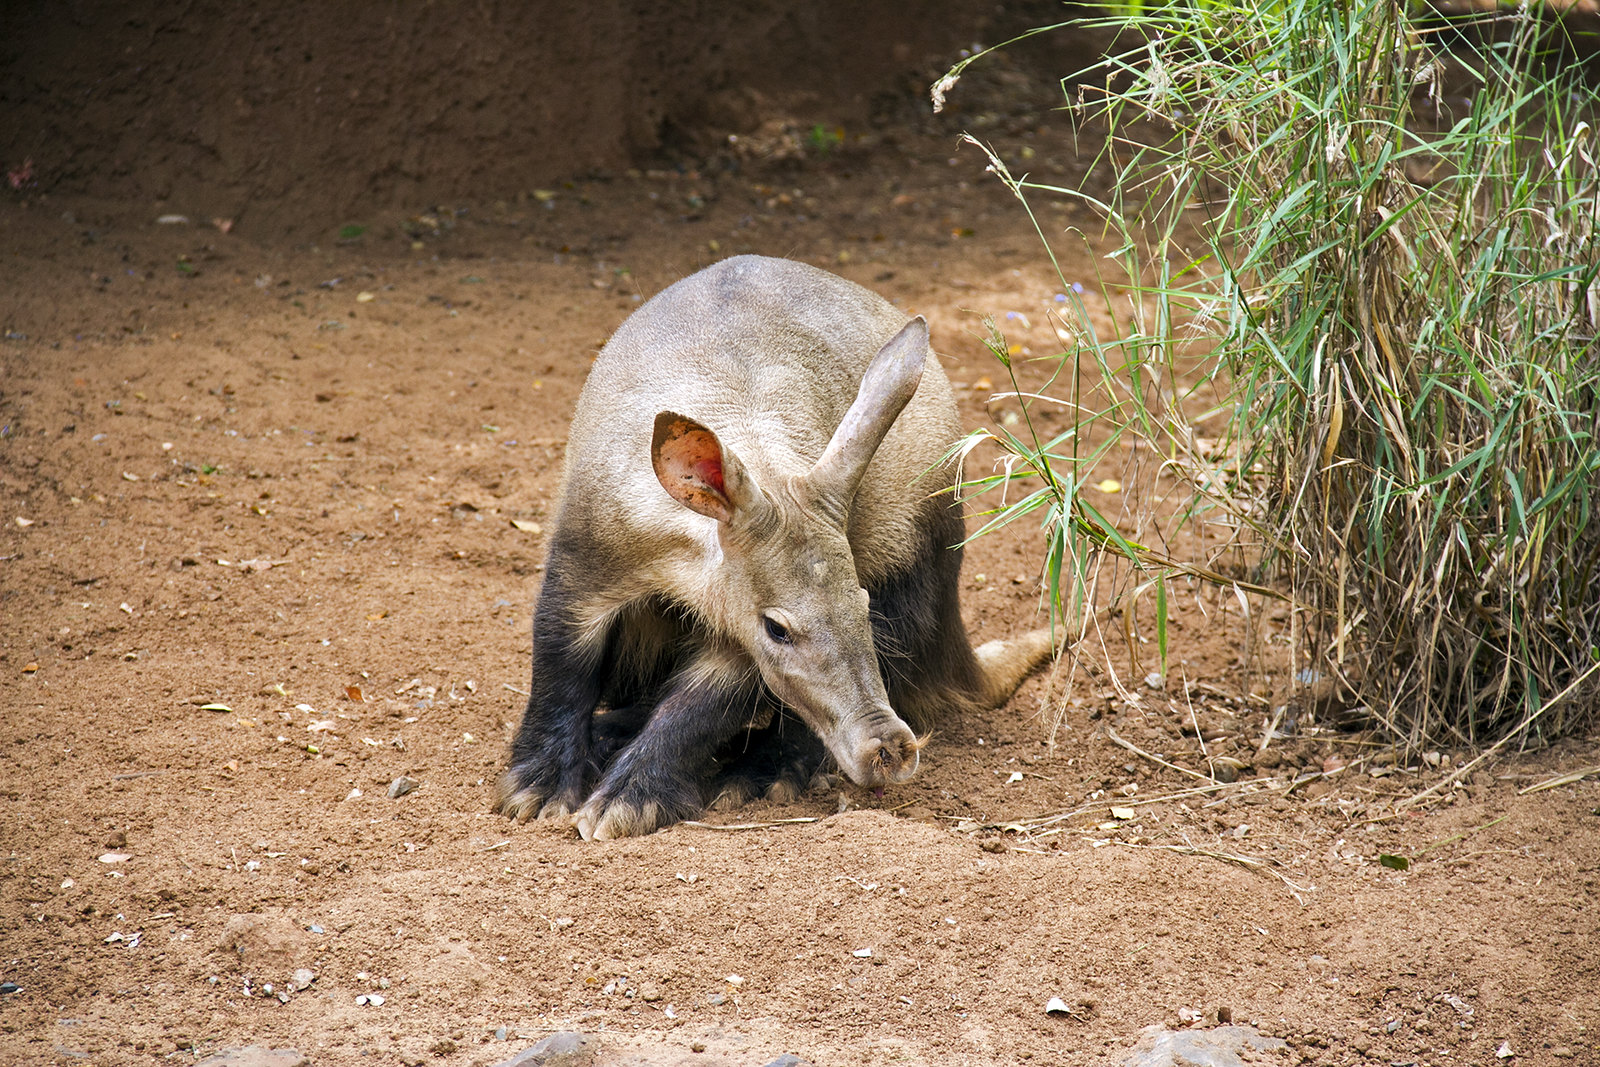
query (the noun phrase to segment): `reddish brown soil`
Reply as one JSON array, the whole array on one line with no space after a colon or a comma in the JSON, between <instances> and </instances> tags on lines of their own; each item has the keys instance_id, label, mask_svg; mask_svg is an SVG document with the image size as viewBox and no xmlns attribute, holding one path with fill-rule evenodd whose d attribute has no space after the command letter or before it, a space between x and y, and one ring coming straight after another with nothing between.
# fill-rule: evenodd
<instances>
[{"instance_id":1,"label":"reddish brown soil","mask_svg":"<svg viewBox=\"0 0 1600 1067\"><path fill-rule=\"evenodd\" d=\"M718 257L749 250L823 264L928 316L971 427L1005 411L985 402L998 371L978 342L982 316L1030 315L1012 340L1049 350L1042 313L1060 287L1015 204L950 137L908 131L793 164L571 183L503 203L467 201L420 218L374 208L360 237L298 242L158 223L149 204L19 192L0 204L0 674L6 686L0 728L0 982L0 1062L186 1063L248 1043L296 1047L316 1064L495 1064L554 1028L597 1032L608 1062L760 1064L787 1050L821 1063L1113 1063L1145 1026L1214 1025L1220 1012L1289 1042L1265 1064L1490 1064L1600 1063L1600 784L1592 777L1523 796L1522 787L1599 762L1595 737L1488 764L1437 801L1394 817L1391 802L1429 786L1471 754L1400 768L1370 738L1316 728L1256 751L1284 683L1283 621L1255 604L1259 658L1244 665L1246 623L1232 594L1194 588L1177 597L1170 686L1152 690L1153 639L1133 665L1117 618L1076 645L1076 672L1035 679L1002 711L939 729L916 781L877 798L840 786L635 840L588 845L560 825L511 825L487 809L526 681L531 608L568 418L592 354L641 298ZM963 589L971 631L980 641L1036 625L1040 537L1024 522L971 547ZM1248 768L1237 783L1210 788L1117 746L1114 736L1193 771L1204 767L1191 723ZM1014 123L1040 170L1076 182L1080 166L1064 144ZM317 977L282 1003L275 995L301 966ZM1069 253L1068 278L1093 276L1095 257ZM421 784L399 800L385 790L401 774Z\"/></svg>"}]
</instances>

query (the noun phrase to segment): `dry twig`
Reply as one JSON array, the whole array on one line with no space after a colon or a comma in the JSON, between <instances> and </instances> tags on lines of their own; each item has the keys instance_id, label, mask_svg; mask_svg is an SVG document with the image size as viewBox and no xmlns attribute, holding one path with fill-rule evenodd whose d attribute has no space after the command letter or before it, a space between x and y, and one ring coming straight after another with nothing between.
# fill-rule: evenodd
<instances>
[{"instance_id":1,"label":"dry twig","mask_svg":"<svg viewBox=\"0 0 1600 1067\"><path fill-rule=\"evenodd\" d=\"M1104 727L1104 731L1108 739L1114 743L1141 757L1164 767L1207 782L1213 781L1212 777L1179 766L1146 751L1119 736L1109 724Z\"/></svg>"},{"instance_id":2,"label":"dry twig","mask_svg":"<svg viewBox=\"0 0 1600 1067\"><path fill-rule=\"evenodd\" d=\"M813 823L819 821L819 817L793 817L762 822L727 824L716 824L693 820L684 820L680 825L702 829L721 831L740 831L775 828L784 825Z\"/></svg>"},{"instance_id":3,"label":"dry twig","mask_svg":"<svg viewBox=\"0 0 1600 1067\"><path fill-rule=\"evenodd\" d=\"M1519 796L1575 783L1587 777L1600 775L1600 765L1595 765L1563 773L1517 791Z\"/></svg>"}]
</instances>

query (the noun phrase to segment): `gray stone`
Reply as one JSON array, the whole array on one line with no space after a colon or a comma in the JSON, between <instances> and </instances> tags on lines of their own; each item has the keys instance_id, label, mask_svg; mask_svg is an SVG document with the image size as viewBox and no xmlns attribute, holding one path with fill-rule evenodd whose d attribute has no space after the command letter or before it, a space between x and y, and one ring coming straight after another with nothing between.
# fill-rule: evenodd
<instances>
[{"instance_id":1,"label":"gray stone","mask_svg":"<svg viewBox=\"0 0 1600 1067\"><path fill-rule=\"evenodd\" d=\"M414 791L420 785L417 781L403 775L392 780L388 787L387 794L390 799L397 799Z\"/></svg>"},{"instance_id":2,"label":"gray stone","mask_svg":"<svg viewBox=\"0 0 1600 1067\"><path fill-rule=\"evenodd\" d=\"M598 1048L598 1039L592 1036L572 1031L561 1031L547 1036L528 1049L500 1063L494 1067L590 1067L595 1058Z\"/></svg>"},{"instance_id":3,"label":"gray stone","mask_svg":"<svg viewBox=\"0 0 1600 1067\"><path fill-rule=\"evenodd\" d=\"M764 1067L811 1067L810 1062L792 1053L785 1053L764 1065Z\"/></svg>"},{"instance_id":4,"label":"gray stone","mask_svg":"<svg viewBox=\"0 0 1600 1067\"><path fill-rule=\"evenodd\" d=\"M263 1046L252 1045L239 1048L225 1049L199 1062L195 1067L308 1067L310 1061L295 1049L290 1048L270 1049Z\"/></svg>"},{"instance_id":5,"label":"gray stone","mask_svg":"<svg viewBox=\"0 0 1600 1067\"><path fill-rule=\"evenodd\" d=\"M1284 1040L1262 1036L1253 1026L1222 1026L1209 1030L1193 1030L1171 1031L1159 1026L1145 1028L1138 1042L1121 1060L1122 1067L1245 1067L1238 1053L1246 1049L1262 1051L1286 1048Z\"/></svg>"}]
</instances>

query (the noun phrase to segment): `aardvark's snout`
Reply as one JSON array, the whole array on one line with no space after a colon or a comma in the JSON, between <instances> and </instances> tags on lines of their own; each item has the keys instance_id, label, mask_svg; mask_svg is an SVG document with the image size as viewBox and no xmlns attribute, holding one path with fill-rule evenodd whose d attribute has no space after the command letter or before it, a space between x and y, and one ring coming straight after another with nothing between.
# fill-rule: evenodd
<instances>
[{"instance_id":1,"label":"aardvark's snout","mask_svg":"<svg viewBox=\"0 0 1600 1067\"><path fill-rule=\"evenodd\" d=\"M866 788L880 788L886 785L906 782L915 774L919 763L918 752L923 742L890 711L883 719L859 729L839 763L853 781Z\"/></svg>"}]
</instances>

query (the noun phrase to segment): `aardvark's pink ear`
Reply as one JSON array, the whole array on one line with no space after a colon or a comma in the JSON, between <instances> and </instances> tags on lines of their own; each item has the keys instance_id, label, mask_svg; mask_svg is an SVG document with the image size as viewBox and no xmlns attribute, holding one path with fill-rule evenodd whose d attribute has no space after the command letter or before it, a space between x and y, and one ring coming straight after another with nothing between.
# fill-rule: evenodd
<instances>
[{"instance_id":1,"label":"aardvark's pink ear","mask_svg":"<svg viewBox=\"0 0 1600 1067\"><path fill-rule=\"evenodd\" d=\"M737 481L739 473L737 462L731 455L726 455L716 435L705 426L684 416L664 411L656 417L651 452L652 464L658 479L669 495L687 508L725 523L731 521L735 512L734 496L729 487L730 475Z\"/></svg>"}]
</instances>

